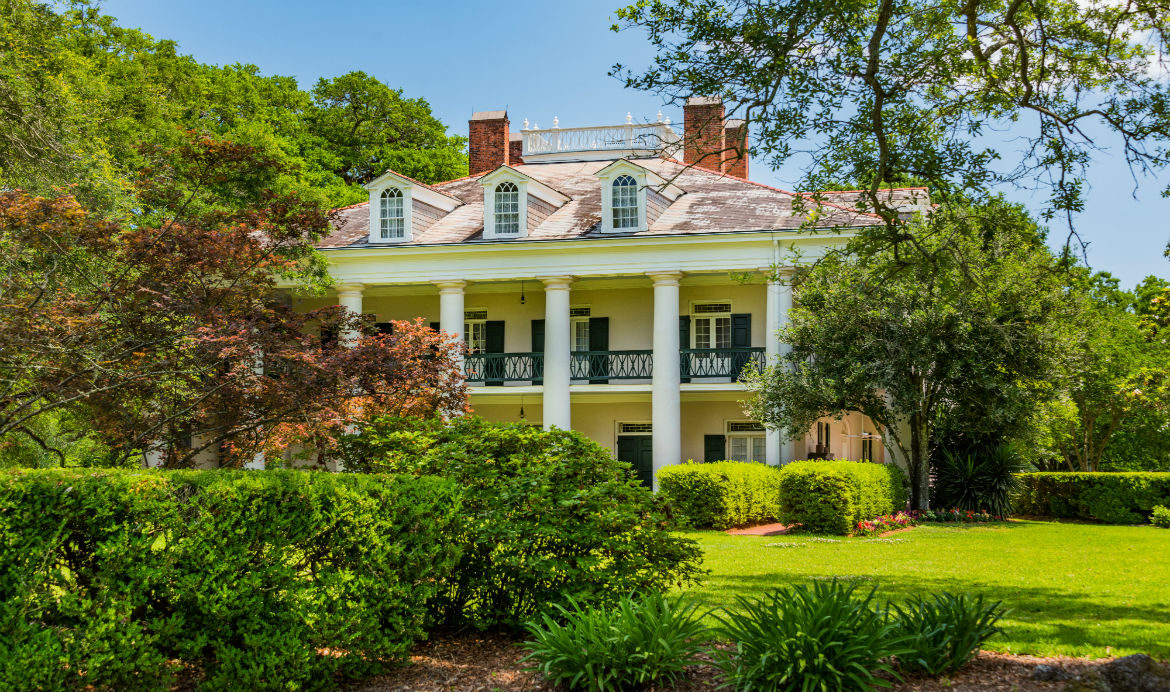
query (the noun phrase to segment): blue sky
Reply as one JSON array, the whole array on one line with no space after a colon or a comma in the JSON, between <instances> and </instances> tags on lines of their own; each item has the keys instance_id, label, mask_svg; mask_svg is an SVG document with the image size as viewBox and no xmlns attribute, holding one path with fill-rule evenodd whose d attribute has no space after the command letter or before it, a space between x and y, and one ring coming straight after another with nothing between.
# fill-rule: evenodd
<instances>
[{"instance_id":1,"label":"blue sky","mask_svg":"<svg viewBox=\"0 0 1170 692\"><path fill-rule=\"evenodd\" d=\"M616 61L636 67L647 64L652 56L643 36L633 32L611 33L612 12L623 0L475 2L405 2L401 0L326 2L315 0L106 0L101 6L124 26L139 27L156 37L177 40L181 50L208 64L241 63L257 64L265 74L294 75L305 89L319 78L361 69L409 95L426 97L438 117L455 133L467 135L467 120L474 111L507 108L515 129L526 118L546 129L556 115L564 127L622 123L628 111L638 120L651 119L661 108L673 121L682 121L679 109L663 108L656 96L627 90L606 73ZM1128 287L1150 274L1170 278L1170 262L1162 254L1170 235L1170 200L1158 195L1170 170L1139 182L1134 200L1134 182L1119 153L1105 151L1091 172L1086 210L1076 218L1077 230L1090 244L1087 257L1094 268L1112 272ZM751 179L784 188L793 189L798 170L771 171L753 160ZM1038 210L1045 196L1006 190L1010 197ZM1067 228L1054 223L1051 234L1053 244L1063 243Z\"/></svg>"}]
</instances>

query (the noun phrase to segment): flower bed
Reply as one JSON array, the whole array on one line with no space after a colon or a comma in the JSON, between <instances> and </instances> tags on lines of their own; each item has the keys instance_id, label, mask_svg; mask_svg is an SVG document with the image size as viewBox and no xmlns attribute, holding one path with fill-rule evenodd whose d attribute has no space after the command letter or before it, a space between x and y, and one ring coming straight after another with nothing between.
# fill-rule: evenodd
<instances>
[{"instance_id":1,"label":"flower bed","mask_svg":"<svg viewBox=\"0 0 1170 692\"><path fill-rule=\"evenodd\" d=\"M948 510L929 510L905 512L883 515L870 520L859 521L852 534L856 536L874 536L897 530L913 527L926 522L969 523L986 523L1004 521L1003 517L983 512L975 512L968 510L950 509Z\"/></svg>"}]
</instances>

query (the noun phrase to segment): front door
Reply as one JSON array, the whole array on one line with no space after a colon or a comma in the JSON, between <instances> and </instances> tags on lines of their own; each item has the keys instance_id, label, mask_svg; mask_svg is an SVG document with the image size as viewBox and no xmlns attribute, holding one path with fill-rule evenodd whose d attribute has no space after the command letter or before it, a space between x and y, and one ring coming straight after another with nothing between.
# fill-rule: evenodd
<instances>
[{"instance_id":1,"label":"front door","mask_svg":"<svg viewBox=\"0 0 1170 692\"><path fill-rule=\"evenodd\" d=\"M617 457L619 461L623 461L631 464L638 479L648 488L653 487L652 436L646 435L617 436Z\"/></svg>"}]
</instances>

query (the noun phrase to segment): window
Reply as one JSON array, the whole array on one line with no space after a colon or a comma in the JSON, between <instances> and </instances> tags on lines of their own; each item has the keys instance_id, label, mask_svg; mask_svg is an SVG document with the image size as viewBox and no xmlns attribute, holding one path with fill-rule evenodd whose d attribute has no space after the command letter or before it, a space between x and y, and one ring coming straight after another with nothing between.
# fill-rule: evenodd
<instances>
[{"instance_id":1,"label":"window","mask_svg":"<svg viewBox=\"0 0 1170 692\"><path fill-rule=\"evenodd\" d=\"M727 423L728 441L728 459L736 461L766 462L766 435L762 424L752 421L732 421Z\"/></svg>"},{"instance_id":2,"label":"window","mask_svg":"<svg viewBox=\"0 0 1170 692\"><path fill-rule=\"evenodd\" d=\"M863 436L861 443L861 459L864 461L873 461L873 447L874 437L868 433Z\"/></svg>"},{"instance_id":3,"label":"window","mask_svg":"<svg viewBox=\"0 0 1170 692\"><path fill-rule=\"evenodd\" d=\"M639 225L638 192L638 185L634 178L628 175L622 175L615 179L612 185L612 203L613 225L614 230L627 229L637 229Z\"/></svg>"},{"instance_id":4,"label":"window","mask_svg":"<svg viewBox=\"0 0 1170 692\"><path fill-rule=\"evenodd\" d=\"M697 303L692 308L693 318L693 348L700 349L726 349L731 347L731 303Z\"/></svg>"},{"instance_id":5,"label":"window","mask_svg":"<svg viewBox=\"0 0 1170 692\"><path fill-rule=\"evenodd\" d=\"M647 434L652 433L652 423L619 423L619 434Z\"/></svg>"},{"instance_id":6,"label":"window","mask_svg":"<svg viewBox=\"0 0 1170 692\"><path fill-rule=\"evenodd\" d=\"M398 188L390 187L382 191L380 198L380 238L388 240L405 238L405 225L404 202L402 191Z\"/></svg>"},{"instance_id":7,"label":"window","mask_svg":"<svg viewBox=\"0 0 1170 692\"><path fill-rule=\"evenodd\" d=\"M503 182L496 187L494 193L494 232L498 235L509 235L518 236L520 232L520 204L519 199L520 195L518 187L513 182Z\"/></svg>"},{"instance_id":8,"label":"window","mask_svg":"<svg viewBox=\"0 0 1170 692\"><path fill-rule=\"evenodd\" d=\"M486 353L486 331L487 311L483 309L465 311L465 319L463 335L465 343L470 353Z\"/></svg>"},{"instance_id":9,"label":"window","mask_svg":"<svg viewBox=\"0 0 1170 692\"><path fill-rule=\"evenodd\" d=\"M831 439L831 428L829 423L818 421L816 425L816 454L822 458L827 458L831 453L830 449Z\"/></svg>"},{"instance_id":10,"label":"window","mask_svg":"<svg viewBox=\"0 0 1170 692\"><path fill-rule=\"evenodd\" d=\"M575 318L571 320L572 332L572 351L589 351L589 318Z\"/></svg>"}]
</instances>

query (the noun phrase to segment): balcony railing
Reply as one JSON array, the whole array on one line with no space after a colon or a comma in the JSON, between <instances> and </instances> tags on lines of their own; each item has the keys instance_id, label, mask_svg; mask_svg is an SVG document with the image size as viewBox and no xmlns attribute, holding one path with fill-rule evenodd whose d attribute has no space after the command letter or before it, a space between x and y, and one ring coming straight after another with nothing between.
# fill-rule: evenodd
<instances>
[{"instance_id":1,"label":"balcony railing","mask_svg":"<svg viewBox=\"0 0 1170 692\"><path fill-rule=\"evenodd\" d=\"M652 123L580 128L557 128L546 130L524 130L522 134L522 156L527 157L540 155L598 151L641 151L651 155L663 152L671 153L678 148L679 136L669 125L662 123Z\"/></svg>"},{"instance_id":2,"label":"balcony railing","mask_svg":"<svg viewBox=\"0 0 1170 692\"><path fill-rule=\"evenodd\" d=\"M653 358L651 350L577 351L571 354L570 375L573 380L587 380L592 383L603 383L615 380L651 379L653 375ZM537 385L543 377L545 353L476 353L465 356L465 371L468 382L501 385L507 382L532 382ZM680 377L684 380L715 378L737 380L748 363L765 364L764 347L719 349L683 349L680 353Z\"/></svg>"},{"instance_id":3,"label":"balcony railing","mask_svg":"<svg viewBox=\"0 0 1170 692\"><path fill-rule=\"evenodd\" d=\"M738 379L750 362L761 368L766 364L765 348L761 347L751 347L749 348L703 349L682 349L680 356L680 369L682 378L723 378Z\"/></svg>"}]
</instances>

